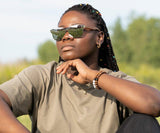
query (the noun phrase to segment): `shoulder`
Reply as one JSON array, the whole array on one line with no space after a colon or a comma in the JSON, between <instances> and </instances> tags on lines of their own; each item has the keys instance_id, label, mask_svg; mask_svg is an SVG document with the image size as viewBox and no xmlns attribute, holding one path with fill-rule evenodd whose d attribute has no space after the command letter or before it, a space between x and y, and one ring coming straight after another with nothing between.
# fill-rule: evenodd
<instances>
[{"instance_id":1,"label":"shoulder","mask_svg":"<svg viewBox=\"0 0 160 133\"><path fill-rule=\"evenodd\" d=\"M140 83L138 82L140 81L137 81L135 77L128 75L125 73L121 71L114 72L111 70L106 68L102 68L102 70L106 71L107 73L108 74L115 77L127 80L134 82Z\"/></svg>"},{"instance_id":2,"label":"shoulder","mask_svg":"<svg viewBox=\"0 0 160 133\"><path fill-rule=\"evenodd\" d=\"M58 64L57 62L53 61L46 64L42 65L33 65L27 68L26 68L19 73L18 75L19 79L26 80L26 79L30 81L30 82L34 84L35 83L43 82L51 80L50 79L50 77L55 75L56 73L56 68Z\"/></svg>"},{"instance_id":3,"label":"shoulder","mask_svg":"<svg viewBox=\"0 0 160 133\"><path fill-rule=\"evenodd\" d=\"M29 67L24 69L21 73L30 74L32 75L37 74L48 75L51 71L55 71L58 63L54 61L48 63L47 64L41 65L33 65Z\"/></svg>"}]
</instances>

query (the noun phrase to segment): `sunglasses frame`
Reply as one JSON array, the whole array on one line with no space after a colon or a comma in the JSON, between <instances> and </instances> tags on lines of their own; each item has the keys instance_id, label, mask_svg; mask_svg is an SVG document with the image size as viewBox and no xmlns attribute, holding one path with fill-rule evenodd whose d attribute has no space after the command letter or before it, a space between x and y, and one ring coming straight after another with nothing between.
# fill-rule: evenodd
<instances>
[{"instance_id":1,"label":"sunglasses frame","mask_svg":"<svg viewBox=\"0 0 160 133\"><path fill-rule=\"evenodd\" d=\"M77 25L73 25L69 27L65 28L51 29L50 32L52 33L53 39L55 39L57 41L61 41L64 36L66 33L67 31L71 36L72 34L73 38L78 38L82 37L84 31L101 31L97 28L91 28L84 26L86 25L79 24L75 24Z\"/></svg>"}]
</instances>

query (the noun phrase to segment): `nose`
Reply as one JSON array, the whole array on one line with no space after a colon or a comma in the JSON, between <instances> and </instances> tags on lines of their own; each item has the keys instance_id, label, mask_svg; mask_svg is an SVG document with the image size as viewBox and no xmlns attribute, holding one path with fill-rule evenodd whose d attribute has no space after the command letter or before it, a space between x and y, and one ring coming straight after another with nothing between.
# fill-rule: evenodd
<instances>
[{"instance_id":1,"label":"nose","mask_svg":"<svg viewBox=\"0 0 160 133\"><path fill-rule=\"evenodd\" d=\"M62 39L62 41L71 40L75 39L74 38L71 34L68 33L70 32L66 32Z\"/></svg>"}]
</instances>

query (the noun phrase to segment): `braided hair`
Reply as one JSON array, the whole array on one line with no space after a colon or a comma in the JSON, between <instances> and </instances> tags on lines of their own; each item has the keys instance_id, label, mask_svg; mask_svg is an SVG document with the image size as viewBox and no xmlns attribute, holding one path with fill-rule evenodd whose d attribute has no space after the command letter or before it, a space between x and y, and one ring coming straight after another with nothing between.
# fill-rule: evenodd
<instances>
[{"instance_id":1,"label":"braided hair","mask_svg":"<svg viewBox=\"0 0 160 133\"><path fill-rule=\"evenodd\" d=\"M77 11L85 14L89 17L97 22L97 23L96 27L100 29L100 30L104 32L104 41L101 46L99 50L98 65L103 68L107 68L110 69L115 72L119 70L117 63L112 47L110 37L108 31L108 30L104 21L99 11L91 6L92 5L86 4L77 4L79 5L75 5L71 7L67 10L66 10L62 16L66 13L70 11ZM60 57L59 61L62 60Z\"/></svg>"}]
</instances>

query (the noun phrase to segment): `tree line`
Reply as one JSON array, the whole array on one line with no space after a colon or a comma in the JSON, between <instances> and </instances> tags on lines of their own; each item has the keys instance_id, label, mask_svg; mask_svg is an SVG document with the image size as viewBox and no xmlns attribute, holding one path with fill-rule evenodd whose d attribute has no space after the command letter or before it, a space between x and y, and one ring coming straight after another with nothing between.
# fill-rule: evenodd
<instances>
[{"instance_id":1,"label":"tree line","mask_svg":"<svg viewBox=\"0 0 160 133\"><path fill-rule=\"evenodd\" d=\"M122 27L121 20L120 18L117 19L113 27L113 33L111 36L114 49L118 62L127 62L133 64L149 64L155 67L156 67L160 66L160 19L156 18L147 18L144 16L140 16L135 18L128 24L129 25L125 29Z\"/></svg>"},{"instance_id":2,"label":"tree line","mask_svg":"<svg viewBox=\"0 0 160 133\"><path fill-rule=\"evenodd\" d=\"M110 30L112 34L110 34L114 51L117 59L118 63L125 62L135 65L136 64L148 64L152 66L156 67L160 66L160 53L159 55L160 47L160 19L158 18L148 18L144 16L133 17L129 24L125 28L123 27L121 22L121 18L117 18L117 19ZM39 59L45 63L50 61L53 60L58 60L58 54L55 43L53 41L49 40L39 45L38 50Z\"/></svg>"}]
</instances>

